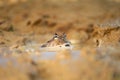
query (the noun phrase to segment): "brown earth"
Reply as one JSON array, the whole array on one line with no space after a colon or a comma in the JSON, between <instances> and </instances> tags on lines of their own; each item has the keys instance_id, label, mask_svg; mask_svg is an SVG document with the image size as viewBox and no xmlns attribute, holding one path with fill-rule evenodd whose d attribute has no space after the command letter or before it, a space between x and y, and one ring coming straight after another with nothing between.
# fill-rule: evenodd
<instances>
[{"instance_id":1,"label":"brown earth","mask_svg":"<svg viewBox=\"0 0 120 80\"><path fill-rule=\"evenodd\" d=\"M0 0L0 80L120 80L120 22L120 0ZM74 47L72 51L61 51L55 52L40 51L39 47L43 43L50 39L55 32L62 34L64 31L67 35L67 37L71 42Z\"/></svg>"}]
</instances>

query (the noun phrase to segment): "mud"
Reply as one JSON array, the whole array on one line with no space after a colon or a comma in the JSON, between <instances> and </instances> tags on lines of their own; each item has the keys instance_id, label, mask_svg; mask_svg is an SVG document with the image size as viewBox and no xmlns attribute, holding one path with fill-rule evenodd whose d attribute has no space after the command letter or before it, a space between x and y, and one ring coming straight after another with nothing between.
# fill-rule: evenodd
<instances>
[{"instance_id":1,"label":"mud","mask_svg":"<svg viewBox=\"0 0 120 80\"><path fill-rule=\"evenodd\" d=\"M119 12L120 6L120 0L0 0L0 80L119 80L120 78L120 10ZM40 49L41 44L42 44L49 40L56 32L60 34L66 32L68 40L72 43L74 49L70 50L66 50L52 51L44 50L44 51Z\"/></svg>"}]
</instances>

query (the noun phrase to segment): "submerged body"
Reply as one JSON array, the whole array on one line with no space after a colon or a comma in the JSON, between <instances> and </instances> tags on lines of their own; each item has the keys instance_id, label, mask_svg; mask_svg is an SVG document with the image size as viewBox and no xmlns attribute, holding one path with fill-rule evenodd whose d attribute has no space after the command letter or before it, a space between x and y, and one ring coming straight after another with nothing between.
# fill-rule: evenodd
<instances>
[{"instance_id":1,"label":"submerged body","mask_svg":"<svg viewBox=\"0 0 120 80\"><path fill-rule=\"evenodd\" d=\"M51 39L44 44L41 45L41 49L54 50L67 49L72 49L72 47L71 42L66 39L66 34L59 35L56 33L55 33L52 39Z\"/></svg>"}]
</instances>

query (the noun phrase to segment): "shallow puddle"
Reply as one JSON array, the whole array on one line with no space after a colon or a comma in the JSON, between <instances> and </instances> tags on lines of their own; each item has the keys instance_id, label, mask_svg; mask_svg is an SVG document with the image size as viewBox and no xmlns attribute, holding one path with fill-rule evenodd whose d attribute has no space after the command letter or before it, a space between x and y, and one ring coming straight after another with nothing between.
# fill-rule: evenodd
<instances>
[{"instance_id":1,"label":"shallow puddle","mask_svg":"<svg viewBox=\"0 0 120 80\"><path fill-rule=\"evenodd\" d=\"M64 54L60 53L60 50L59 52L51 51L45 51L43 52L39 55L33 55L30 57L34 60L55 60L58 54L59 57L59 55L62 56L67 56L65 57L70 56L71 58L71 60L76 60L80 58L80 51L76 51L78 50L74 51L69 51L69 53Z\"/></svg>"}]
</instances>

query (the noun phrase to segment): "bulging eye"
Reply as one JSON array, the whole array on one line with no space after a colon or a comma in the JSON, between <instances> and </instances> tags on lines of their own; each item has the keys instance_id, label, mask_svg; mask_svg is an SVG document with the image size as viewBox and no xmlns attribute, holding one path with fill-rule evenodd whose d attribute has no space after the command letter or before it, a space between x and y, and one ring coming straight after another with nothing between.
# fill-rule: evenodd
<instances>
[{"instance_id":1,"label":"bulging eye","mask_svg":"<svg viewBox=\"0 0 120 80\"><path fill-rule=\"evenodd\" d=\"M59 37L57 33L55 33L53 38L58 38Z\"/></svg>"},{"instance_id":2,"label":"bulging eye","mask_svg":"<svg viewBox=\"0 0 120 80\"><path fill-rule=\"evenodd\" d=\"M59 36L58 35L54 35L53 39L54 38L58 38Z\"/></svg>"}]
</instances>

